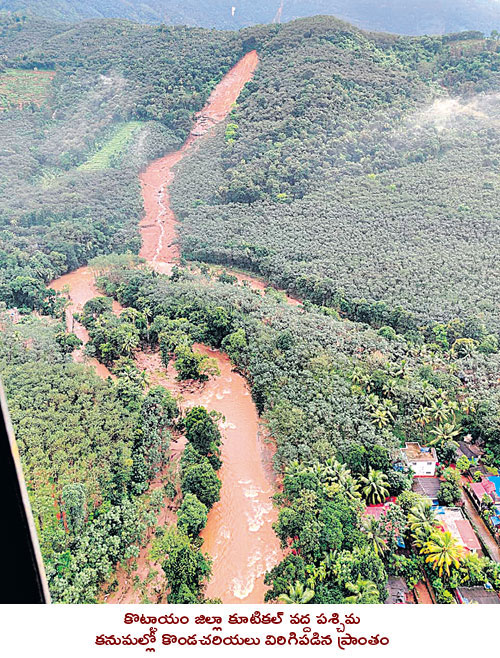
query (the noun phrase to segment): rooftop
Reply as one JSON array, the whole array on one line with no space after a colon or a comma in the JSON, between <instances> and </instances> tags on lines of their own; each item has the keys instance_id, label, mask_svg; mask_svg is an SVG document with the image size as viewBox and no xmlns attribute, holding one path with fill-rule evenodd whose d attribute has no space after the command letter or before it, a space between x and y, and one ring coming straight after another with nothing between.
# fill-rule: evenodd
<instances>
[{"instance_id":1,"label":"rooftop","mask_svg":"<svg viewBox=\"0 0 500 658\"><path fill-rule=\"evenodd\" d=\"M364 516L369 515L375 517L378 521L382 515L385 515L390 508L395 502L395 497L390 497L387 501L381 504L368 505L365 509Z\"/></svg>"},{"instance_id":2,"label":"rooftop","mask_svg":"<svg viewBox=\"0 0 500 658\"><path fill-rule=\"evenodd\" d=\"M494 501L497 499L496 487L494 482L492 480L483 478L482 482L474 482L470 484L470 489L474 494L480 502L485 494L491 496Z\"/></svg>"},{"instance_id":3,"label":"rooftop","mask_svg":"<svg viewBox=\"0 0 500 658\"><path fill-rule=\"evenodd\" d=\"M470 587L464 587L460 586L459 591L465 603L475 602L479 604L500 604L500 599L498 594L492 590L487 590L480 586Z\"/></svg>"},{"instance_id":4,"label":"rooftop","mask_svg":"<svg viewBox=\"0 0 500 658\"><path fill-rule=\"evenodd\" d=\"M430 476L416 476L413 480L412 488L414 492L418 493L431 499L436 499L441 483L438 477Z\"/></svg>"},{"instance_id":5,"label":"rooftop","mask_svg":"<svg viewBox=\"0 0 500 658\"><path fill-rule=\"evenodd\" d=\"M481 551L481 545L469 521L464 516L461 510L457 508L440 507L436 508L437 518L440 524L445 530L449 531L459 544L470 551Z\"/></svg>"},{"instance_id":6,"label":"rooftop","mask_svg":"<svg viewBox=\"0 0 500 658\"><path fill-rule=\"evenodd\" d=\"M432 447L425 447L421 446L418 442L410 442L405 444L405 448L401 449L406 455L406 456L409 461L433 461L437 462L437 455L435 449Z\"/></svg>"}]
</instances>

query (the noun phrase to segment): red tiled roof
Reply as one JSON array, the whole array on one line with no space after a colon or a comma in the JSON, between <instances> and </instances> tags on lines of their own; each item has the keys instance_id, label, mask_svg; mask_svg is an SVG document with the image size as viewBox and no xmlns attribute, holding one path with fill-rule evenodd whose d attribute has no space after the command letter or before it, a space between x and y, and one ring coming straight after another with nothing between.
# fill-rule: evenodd
<instances>
[{"instance_id":1,"label":"red tiled roof","mask_svg":"<svg viewBox=\"0 0 500 658\"><path fill-rule=\"evenodd\" d=\"M495 493L495 486L493 482L487 479L485 479L480 482L476 483L471 483L470 488L473 492L477 498L480 502L485 494L491 495Z\"/></svg>"},{"instance_id":2,"label":"red tiled roof","mask_svg":"<svg viewBox=\"0 0 500 658\"><path fill-rule=\"evenodd\" d=\"M470 523L467 519L462 519L455 522L458 531L462 539L464 546L470 550L481 550L481 545Z\"/></svg>"}]
</instances>

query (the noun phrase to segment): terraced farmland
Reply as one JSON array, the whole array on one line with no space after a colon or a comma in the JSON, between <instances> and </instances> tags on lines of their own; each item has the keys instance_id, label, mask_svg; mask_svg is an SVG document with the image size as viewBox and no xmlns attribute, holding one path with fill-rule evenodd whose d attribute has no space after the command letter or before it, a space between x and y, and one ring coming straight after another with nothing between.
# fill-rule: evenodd
<instances>
[{"instance_id":1,"label":"terraced farmland","mask_svg":"<svg viewBox=\"0 0 500 658\"><path fill-rule=\"evenodd\" d=\"M52 79L55 75L55 71L45 71L17 69L8 69L0 73L0 111L4 111L15 108L23 109L28 105L33 103L38 106L42 104L47 96L50 83Z\"/></svg>"},{"instance_id":2,"label":"terraced farmland","mask_svg":"<svg viewBox=\"0 0 500 658\"><path fill-rule=\"evenodd\" d=\"M84 163L78 168L81 170L101 170L113 167L115 162L118 162L124 154L130 142L140 129L143 124L139 121L131 121L119 125L116 130L113 136L109 139Z\"/></svg>"}]
</instances>

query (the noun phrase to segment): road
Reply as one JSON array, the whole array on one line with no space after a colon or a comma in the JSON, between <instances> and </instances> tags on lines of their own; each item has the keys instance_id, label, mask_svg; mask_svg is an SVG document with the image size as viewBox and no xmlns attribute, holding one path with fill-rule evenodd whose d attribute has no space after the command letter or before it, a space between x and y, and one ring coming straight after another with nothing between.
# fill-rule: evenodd
<instances>
[{"instance_id":1,"label":"road","mask_svg":"<svg viewBox=\"0 0 500 658\"><path fill-rule=\"evenodd\" d=\"M465 505L466 514L475 527L477 534L479 535L482 542L488 550L491 558L497 562L500 562L500 549L480 515L472 503L466 491L463 489L463 498Z\"/></svg>"}]
</instances>

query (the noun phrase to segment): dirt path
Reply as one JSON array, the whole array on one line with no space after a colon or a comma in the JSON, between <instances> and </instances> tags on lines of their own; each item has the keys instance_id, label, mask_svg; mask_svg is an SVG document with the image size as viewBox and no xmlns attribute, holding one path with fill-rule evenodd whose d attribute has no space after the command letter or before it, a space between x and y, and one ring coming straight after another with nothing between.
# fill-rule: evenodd
<instances>
[{"instance_id":1,"label":"dirt path","mask_svg":"<svg viewBox=\"0 0 500 658\"><path fill-rule=\"evenodd\" d=\"M415 586L415 590L416 598L418 604L434 604L435 602L431 596L429 587L426 582L422 580Z\"/></svg>"}]
</instances>

